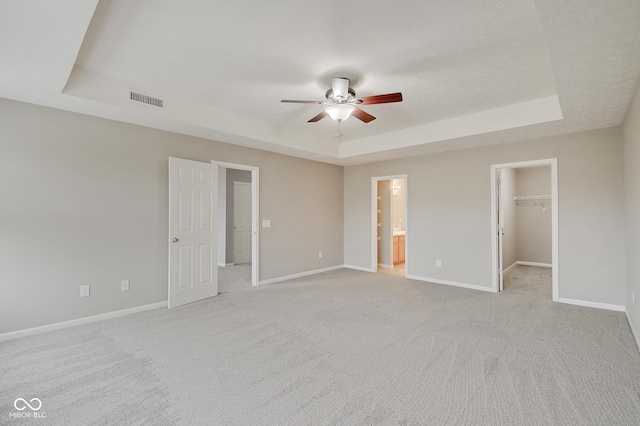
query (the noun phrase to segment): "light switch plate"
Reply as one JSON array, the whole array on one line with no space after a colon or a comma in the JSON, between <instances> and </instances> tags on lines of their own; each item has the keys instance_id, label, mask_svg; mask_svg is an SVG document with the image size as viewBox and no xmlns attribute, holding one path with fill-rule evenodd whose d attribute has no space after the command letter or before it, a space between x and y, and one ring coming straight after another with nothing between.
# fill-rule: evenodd
<instances>
[{"instance_id":1,"label":"light switch plate","mask_svg":"<svg viewBox=\"0 0 640 426\"><path fill-rule=\"evenodd\" d=\"M80 287L80 297L86 297L90 296L90 285L84 285Z\"/></svg>"},{"instance_id":2,"label":"light switch plate","mask_svg":"<svg viewBox=\"0 0 640 426\"><path fill-rule=\"evenodd\" d=\"M271 226L271 221L269 220L262 220L262 227L265 228L270 228Z\"/></svg>"}]
</instances>

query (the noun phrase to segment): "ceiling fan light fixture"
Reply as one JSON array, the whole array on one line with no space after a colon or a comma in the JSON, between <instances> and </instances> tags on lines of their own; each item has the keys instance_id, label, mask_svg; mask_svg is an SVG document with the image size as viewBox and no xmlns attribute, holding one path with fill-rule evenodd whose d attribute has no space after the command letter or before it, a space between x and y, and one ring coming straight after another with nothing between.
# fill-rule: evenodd
<instances>
[{"instance_id":1,"label":"ceiling fan light fixture","mask_svg":"<svg viewBox=\"0 0 640 426\"><path fill-rule=\"evenodd\" d=\"M307 121L311 124L319 121L328 115L335 121L339 123L347 119L352 115L357 119L365 123L369 123L377 118L357 107L361 105L385 104L389 103L402 102L402 93L398 92L394 93L356 98L356 93L349 85L349 79L344 77L333 77L331 80L332 86L325 94L326 101L292 100L281 100L282 103L313 104L327 105L326 109Z\"/></svg>"},{"instance_id":2,"label":"ceiling fan light fixture","mask_svg":"<svg viewBox=\"0 0 640 426\"><path fill-rule=\"evenodd\" d=\"M347 104L337 104L326 107L325 111L332 119L338 122L345 120L350 117L352 113L355 109L353 105Z\"/></svg>"}]
</instances>

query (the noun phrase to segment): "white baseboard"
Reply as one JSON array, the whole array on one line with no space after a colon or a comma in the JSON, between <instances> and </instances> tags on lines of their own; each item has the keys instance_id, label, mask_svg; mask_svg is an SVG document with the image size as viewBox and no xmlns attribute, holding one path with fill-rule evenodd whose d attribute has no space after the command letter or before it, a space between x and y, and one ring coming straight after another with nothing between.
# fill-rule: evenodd
<instances>
[{"instance_id":1,"label":"white baseboard","mask_svg":"<svg viewBox=\"0 0 640 426\"><path fill-rule=\"evenodd\" d=\"M465 288L470 289L490 292L494 292L492 288L488 287L470 284L462 283L451 281L431 278L415 276L416 275L406 275L406 278L416 280L428 282L453 286Z\"/></svg>"},{"instance_id":2,"label":"white baseboard","mask_svg":"<svg viewBox=\"0 0 640 426\"><path fill-rule=\"evenodd\" d=\"M300 273L299 273L281 277L274 278L266 280L259 281L258 285L270 284L288 280L321 273L343 268L343 265L337 265L329 267Z\"/></svg>"},{"instance_id":3,"label":"white baseboard","mask_svg":"<svg viewBox=\"0 0 640 426\"><path fill-rule=\"evenodd\" d=\"M505 273L512 268L517 265L518 265L518 262L515 262L507 268L503 270L503 273Z\"/></svg>"},{"instance_id":4,"label":"white baseboard","mask_svg":"<svg viewBox=\"0 0 640 426\"><path fill-rule=\"evenodd\" d=\"M558 298L557 302L575 305L596 308L615 311L626 312L625 306L619 305L607 304L603 303L564 298Z\"/></svg>"},{"instance_id":5,"label":"white baseboard","mask_svg":"<svg viewBox=\"0 0 640 426\"><path fill-rule=\"evenodd\" d=\"M395 267L392 265L385 264L379 263L378 262L378 267L381 267L387 269L392 269Z\"/></svg>"},{"instance_id":6,"label":"white baseboard","mask_svg":"<svg viewBox=\"0 0 640 426\"><path fill-rule=\"evenodd\" d=\"M552 268L553 264L543 263L534 262L520 261L515 262L519 265L528 266L536 266L541 267Z\"/></svg>"},{"instance_id":7,"label":"white baseboard","mask_svg":"<svg viewBox=\"0 0 640 426\"><path fill-rule=\"evenodd\" d=\"M226 264L221 262L218 262L217 266L218 265L220 267L226 267Z\"/></svg>"},{"instance_id":8,"label":"white baseboard","mask_svg":"<svg viewBox=\"0 0 640 426\"><path fill-rule=\"evenodd\" d=\"M94 322L115 318L141 312L160 308L168 306L168 301L155 303L101 314L47 325L0 334L0 341L4 341L43 333L51 331Z\"/></svg>"},{"instance_id":9,"label":"white baseboard","mask_svg":"<svg viewBox=\"0 0 640 426\"><path fill-rule=\"evenodd\" d=\"M637 333L633 323L631 319L627 310L625 308L625 315L635 341L638 349L640 352L640 337Z\"/></svg>"},{"instance_id":10,"label":"white baseboard","mask_svg":"<svg viewBox=\"0 0 640 426\"><path fill-rule=\"evenodd\" d=\"M225 266L235 266L235 264L233 263L226 263Z\"/></svg>"},{"instance_id":11,"label":"white baseboard","mask_svg":"<svg viewBox=\"0 0 640 426\"><path fill-rule=\"evenodd\" d=\"M353 265L348 265L346 264L341 266L345 267L344 268L362 271L367 272L376 272L370 268L361 267Z\"/></svg>"}]
</instances>

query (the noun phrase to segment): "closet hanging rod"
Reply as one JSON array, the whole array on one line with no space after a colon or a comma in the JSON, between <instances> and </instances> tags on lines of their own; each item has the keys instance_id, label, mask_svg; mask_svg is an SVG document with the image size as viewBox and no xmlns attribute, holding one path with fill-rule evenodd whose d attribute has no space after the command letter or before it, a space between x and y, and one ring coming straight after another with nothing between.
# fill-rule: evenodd
<instances>
[{"instance_id":1,"label":"closet hanging rod","mask_svg":"<svg viewBox=\"0 0 640 426\"><path fill-rule=\"evenodd\" d=\"M551 195L546 195L548 196L518 196L514 197L515 202L516 201L528 201L547 200L551 200Z\"/></svg>"}]
</instances>

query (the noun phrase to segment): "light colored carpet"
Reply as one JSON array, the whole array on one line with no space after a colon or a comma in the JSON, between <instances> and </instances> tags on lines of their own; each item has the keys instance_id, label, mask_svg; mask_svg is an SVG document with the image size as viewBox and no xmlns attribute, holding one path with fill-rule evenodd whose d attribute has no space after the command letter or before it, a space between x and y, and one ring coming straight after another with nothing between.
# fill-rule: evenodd
<instances>
[{"instance_id":1,"label":"light colored carpet","mask_svg":"<svg viewBox=\"0 0 640 426\"><path fill-rule=\"evenodd\" d=\"M252 289L248 283L249 267L222 268L220 296L172 310L163 309L0 343L0 424L108 425L127 424L172 425L330 425L334 424L435 425L538 425L543 424L638 425L640 417L640 357L622 313L554 303L527 288L526 279L546 272L527 268L514 271L506 292L495 294L408 280L399 276L342 270ZM46 419L16 420L8 418L16 398L41 398Z\"/></svg>"},{"instance_id":2,"label":"light colored carpet","mask_svg":"<svg viewBox=\"0 0 640 426\"><path fill-rule=\"evenodd\" d=\"M537 301L552 300L552 269L548 268L520 265L516 265L509 269L504 275L504 291L511 296L515 296Z\"/></svg>"}]
</instances>

